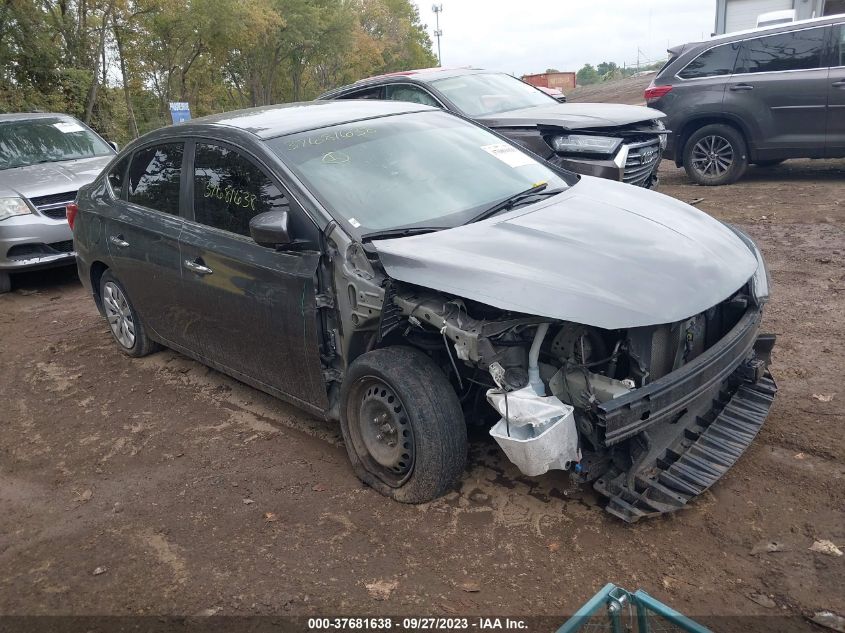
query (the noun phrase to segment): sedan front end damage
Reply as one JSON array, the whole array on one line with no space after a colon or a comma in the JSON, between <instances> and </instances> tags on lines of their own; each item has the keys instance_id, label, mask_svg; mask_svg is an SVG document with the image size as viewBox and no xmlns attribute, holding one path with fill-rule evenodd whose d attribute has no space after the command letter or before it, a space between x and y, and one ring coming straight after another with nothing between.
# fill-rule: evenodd
<instances>
[{"instance_id":1,"label":"sedan front end damage","mask_svg":"<svg viewBox=\"0 0 845 633\"><path fill-rule=\"evenodd\" d=\"M618 249L590 250L574 226L585 232L585 218L577 211L590 208L589 184L568 209L565 193L556 202L522 217L519 213L443 233L374 242L374 257L388 275L385 303L395 309L390 328L379 333L382 338L397 336L438 356L464 403L474 403L466 417L485 417L476 404L486 398L495 410L491 433L509 457L526 475L536 476L553 469L570 470L573 477L609 498L607 511L627 521L678 510L717 481L748 447L765 419L777 388L767 369L775 337L759 333L763 307L768 299L768 277L760 252L747 235L704 216L684 217L681 205L666 198L647 214L622 212L617 219L619 235L651 234L651 249L666 258L665 269L647 271L659 255L634 253L639 261L626 263L622 240ZM696 238L687 248L665 247L658 241L663 230L674 241L682 240L694 229ZM520 234L530 226L532 253L520 251ZM558 266L556 270L543 261L546 243ZM564 247L540 230L567 236ZM673 217L664 213L676 205L680 212ZM613 260L616 274L601 266ZM577 444L566 441L574 430ZM640 223L657 224L648 231ZM660 292L652 289L659 278Z\"/></svg>"}]
</instances>

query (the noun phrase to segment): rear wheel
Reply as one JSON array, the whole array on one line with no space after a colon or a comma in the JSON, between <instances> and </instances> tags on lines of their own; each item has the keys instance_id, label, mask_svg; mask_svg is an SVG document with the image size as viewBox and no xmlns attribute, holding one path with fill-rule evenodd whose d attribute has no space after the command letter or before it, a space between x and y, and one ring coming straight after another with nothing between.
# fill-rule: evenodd
<instances>
[{"instance_id":1,"label":"rear wheel","mask_svg":"<svg viewBox=\"0 0 845 633\"><path fill-rule=\"evenodd\" d=\"M159 346L147 336L144 326L132 305L125 289L109 269L103 273L100 282L100 294L106 318L114 338L124 353L134 357L140 357L145 356L157 350Z\"/></svg>"},{"instance_id":2,"label":"rear wheel","mask_svg":"<svg viewBox=\"0 0 845 633\"><path fill-rule=\"evenodd\" d=\"M712 186L731 184L740 178L747 169L748 161L746 144L742 135L733 127L723 124L712 124L703 127L692 134L685 144L683 156L683 165L689 177L698 184Z\"/></svg>"},{"instance_id":3,"label":"rear wheel","mask_svg":"<svg viewBox=\"0 0 845 633\"><path fill-rule=\"evenodd\" d=\"M362 481L384 495L405 503L421 503L437 498L456 485L466 465L467 441L466 428L458 398L445 375L426 354L409 347L388 347L363 354L352 363L344 380L341 395L341 426L349 458L355 473Z\"/></svg>"},{"instance_id":4,"label":"rear wheel","mask_svg":"<svg viewBox=\"0 0 845 633\"><path fill-rule=\"evenodd\" d=\"M10 291L11 287L11 279L9 273L0 271L0 294L5 293Z\"/></svg>"}]
</instances>

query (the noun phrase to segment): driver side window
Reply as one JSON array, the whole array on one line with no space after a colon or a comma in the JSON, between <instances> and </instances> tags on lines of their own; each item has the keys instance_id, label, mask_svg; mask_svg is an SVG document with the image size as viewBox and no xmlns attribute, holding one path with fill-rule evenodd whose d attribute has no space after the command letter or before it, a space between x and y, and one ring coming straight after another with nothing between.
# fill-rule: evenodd
<instances>
[{"instance_id":1,"label":"driver side window","mask_svg":"<svg viewBox=\"0 0 845 633\"><path fill-rule=\"evenodd\" d=\"M393 84L385 86L385 99L390 100L415 103L437 107L441 107L439 103L426 91L416 86L404 84Z\"/></svg>"},{"instance_id":2,"label":"driver side window","mask_svg":"<svg viewBox=\"0 0 845 633\"><path fill-rule=\"evenodd\" d=\"M287 197L262 170L249 160L232 150L216 145L197 143L194 162L194 217L197 222L239 235L250 236L249 222L257 214L272 211L289 211L289 202Z\"/></svg>"}]
</instances>

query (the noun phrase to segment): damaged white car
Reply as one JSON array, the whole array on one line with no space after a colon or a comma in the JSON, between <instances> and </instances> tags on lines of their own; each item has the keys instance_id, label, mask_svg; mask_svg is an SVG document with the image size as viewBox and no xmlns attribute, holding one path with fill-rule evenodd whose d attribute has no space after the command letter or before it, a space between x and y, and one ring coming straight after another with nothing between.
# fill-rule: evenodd
<instances>
[{"instance_id":1,"label":"damaged white car","mask_svg":"<svg viewBox=\"0 0 845 633\"><path fill-rule=\"evenodd\" d=\"M326 418L339 420L354 470L365 483L402 502L426 502L454 488L466 467L468 422L485 423L507 456L529 477L560 468L610 498L606 510L628 521L676 510L712 485L740 456L761 428L777 389L767 370L774 337L757 333L770 287L761 253L749 237L690 206L649 190L562 171L479 125L429 107L408 103L339 101L252 110L201 119L142 138L99 181L81 193L74 227L81 277L106 315L116 292L120 295L118 321L128 324L114 336L129 355L142 355L161 342ZM169 216L145 215L108 188L122 185L128 156L186 141L186 159L173 160L177 193L179 165L194 175ZM248 158L281 195L249 190L256 178L239 181L246 168L223 169L233 154ZM136 238L129 220L149 234L163 227L155 255L132 260ZM171 258L184 269L172 277L182 292L150 286L148 279L166 279L164 264ZM195 166L219 143L213 167ZM121 248L103 252L98 230ZM223 230L205 228L219 217L227 219ZM169 234L180 244L165 251Z\"/></svg>"}]
</instances>

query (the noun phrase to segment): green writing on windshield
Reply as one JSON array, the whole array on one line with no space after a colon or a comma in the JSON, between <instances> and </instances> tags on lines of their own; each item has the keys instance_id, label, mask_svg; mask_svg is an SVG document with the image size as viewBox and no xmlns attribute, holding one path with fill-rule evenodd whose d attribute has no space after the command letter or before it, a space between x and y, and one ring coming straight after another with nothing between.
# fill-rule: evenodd
<instances>
[{"instance_id":1,"label":"green writing on windshield","mask_svg":"<svg viewBox=\"0 0 845 633\"><path fill-rule=\"evenodd\" d=\"M298 139L291 140L287 142L287 149L290 150L302 149L311 146L318 146L325 143L329 143L357 137L361 137L376 133L374 129L365 127L356 127L327 133L323 133Z\"/></svg>"}]
</instances>

